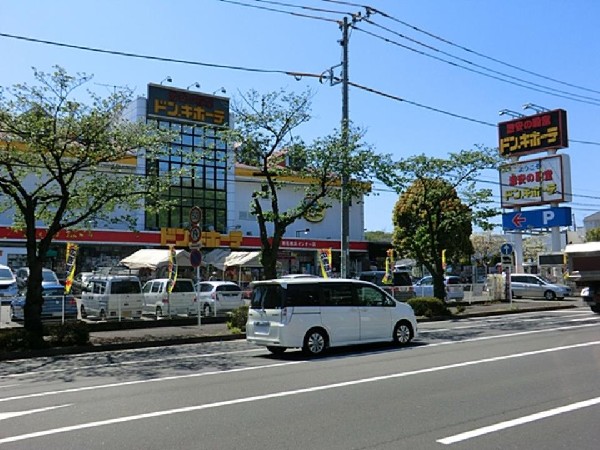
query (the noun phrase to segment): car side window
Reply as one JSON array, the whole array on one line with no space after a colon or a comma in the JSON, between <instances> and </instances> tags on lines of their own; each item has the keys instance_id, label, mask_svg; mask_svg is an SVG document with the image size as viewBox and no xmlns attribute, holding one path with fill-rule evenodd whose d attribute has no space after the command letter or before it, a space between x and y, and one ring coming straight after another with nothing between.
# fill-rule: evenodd
<instances>
[{"instance_id":1,"label":"car side window","mask_svg":"<svg viewBox=\"0 0 600 450\"><path fill-rule=\"evenodd\" d=\"M286 306L320 306L319 284L301 284L299 285L289 285L286 291L286 298L285 302Z\"/></svg>"},{"instance_id":2,"label":"car side window","mask_svg":"<svg viewBox=\"0 0 600 450\"><path fill-rule=\"evenodd\" d=\"M213 288L213 286L209 284L200 284L200 292L211 292Z\"/></svg>"},{"instance_id":3,"label":"car side window","mask_svg":"<svg viewBox=\"0 0 600 450\"><path fill-rule=\"evenodd\" d=\"M353 290L351 284L339 283L328 285L323 285L323 306L356 306L356 302L353 295Z\"/></svg>"},{"instance_id":4,"label":"car side window","mask_svg":"<svg viewBox=\"0 0 600 450\"><path fill-rule=\"evenodd\" d=\"M161 287L162 283L160 282L154 282L152 285L151 293L160 293L161 291Z\"/></svg>"},{"instance_id":5,"label":"car side window","mask_svg":"<svg viewBox=\"0 0 600 450\"><path fill-rule=\"evenodd\" d=\"M360 307L361 306L377 307L381 307L385 305L385 295L380 291L369 286L359 286L357 289L357 294Z\"/></svg>"},{"instance_id":6,"label":"car side window","mask_svg":"<svg viewBox=\"0 0 600 450\"><path fill-rule=\"evenodd\" d=\"M148 282L144 285L143 289L143 293L149 293L151 292L152 284L154 283L150 282Z\"/></svg>"}]
</instances>

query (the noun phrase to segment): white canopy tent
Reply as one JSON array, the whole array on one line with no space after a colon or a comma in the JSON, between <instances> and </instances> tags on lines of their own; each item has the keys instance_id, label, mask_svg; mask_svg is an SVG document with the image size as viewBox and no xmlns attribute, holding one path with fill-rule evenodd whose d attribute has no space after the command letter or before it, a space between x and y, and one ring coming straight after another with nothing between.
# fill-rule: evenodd
<instances>
[{"instance_id":1,"label":"white canopy tent","mask_svg":"<svg viewBox=\"0 0 600 450\"><path fill-rule=\"evenodd\" d=\"M260 251L238 251L236 252L231 252L226 258L224 262L224 267L229 267L238 266L242 267L259 268L263 266L260 262Z\"/></svg>"},{"instance_id":2,"label":"white canopy tent","mask_svg":"<svg viewBox=\"0 0 600 450\"><path fill-rule=\"evenodd\" d=\"M203 257L202 264L204 266L211 266L215 267L220 270L224 270L224 264L227 257L231 254L231 249L226 249L216 248L206 253Z\"/></svg>"},{"instance_id":3,"label":"white canopy tent","mask_svg":"<svg viewBox=\"0 0 600 450\"><path fill-rule=\"evenodd\" d=\"M144 268L152 270L156 270L163 266L167 266L169 262L169 249L142 249L121 260L120 263L130 269L140 269ZM189 252L183 249L175 250L176 255L177 265L180 267L191 267L190 256Z\"/></svg>"}]
</instances>

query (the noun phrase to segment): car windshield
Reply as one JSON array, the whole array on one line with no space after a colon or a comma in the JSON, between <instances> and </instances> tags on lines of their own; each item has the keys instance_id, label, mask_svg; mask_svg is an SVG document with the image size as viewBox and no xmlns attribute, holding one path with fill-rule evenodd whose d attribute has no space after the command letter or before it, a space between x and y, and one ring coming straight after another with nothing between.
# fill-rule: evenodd
<instances>
[{"instance_id":1,"label":"car windshield","mask_svg":"<svg viewBox=\"0 0 600 450\"><path fill-rule=\"evenodd\" d=\"M0 270L0 280L11 280L13 279L13 275L10 269L2 268Z\"/></svg>"}]
</instances>

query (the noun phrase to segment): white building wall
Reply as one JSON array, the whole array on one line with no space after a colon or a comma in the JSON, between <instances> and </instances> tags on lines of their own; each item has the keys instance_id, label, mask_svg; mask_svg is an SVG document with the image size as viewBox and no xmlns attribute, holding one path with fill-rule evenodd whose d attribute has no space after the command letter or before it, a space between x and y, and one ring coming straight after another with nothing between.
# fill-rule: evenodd
<instances>
[{"instance_id":1,"label":"white building wall","mask_svg":"<svg viewBox=\"0 0 600 450\"><path fill-rule=\"evenodd\" d=\"M285 236L289 238L295 238L298 231L299 237L310 239L339 239L341 234L341 208L339 202L333 201L331 207L325 210L324 219L319 222L312 222L303 218L299 219L288 228ZM260 181L237 178L235 194L235 206L234 215L231 216L231 220L234 225L239 225L244 235L259 236L259 229L256 217L250 214L250 206L252 199L252 193L260 188ZM364 236L364 204L362 200L352 202L350 209L350 217L349 239L353 241L362 241ZM279 204L281 211L285 211L299 204L304 197L304 192L295 184L291 183L280 190ZM265 209L270 209L270 203L263 202ZM311 230L307 234L299 233L307 228ZM269 234L273 233L272 225L268 229Z\"/></svg>"}]
</instances>

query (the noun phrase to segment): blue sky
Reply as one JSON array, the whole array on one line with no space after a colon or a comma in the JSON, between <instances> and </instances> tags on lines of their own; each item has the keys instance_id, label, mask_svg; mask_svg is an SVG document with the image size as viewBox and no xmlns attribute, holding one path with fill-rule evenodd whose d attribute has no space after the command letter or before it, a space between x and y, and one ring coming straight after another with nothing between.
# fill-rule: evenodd
<instances>
[{"instance_id":1,"label":"blue sky","mask_svg":"<svg viewBox=\"0 0 600 450\"><path fill-rule=\"evenodd\" d=\"M593 0L500 0L373 0L362 2L388 15L374 14L368 19L374 23L360 22L350 36L350 81L407 100L402 102L354 88L350 88L350 117L354 124L367 130L366 140L378 151L402 158L421 153L439 157L478 145L498 147L496 123L509 118L498 114L503 109L532 114L521 107L527 103L568 111L569 139L593 143L588 144L572 142L566 151L571 157L573 201L570 205L580 226L584 217L600 210L600 128L598 124L600 100L599 72L600 2ZM0 33L93 48L228 66L319 74L341 62L340 30L335 21L347 13L365 12L357 3L316 0L172 0L119 0L0 1ZM198 81L201 91L211 93L223 87L233 99L253 88L262 93L282 89L298 91L313 89L313 121L301 131L306 141L326 134L339 127L341 115L341 86L330 86L308 76L298 80L280 73L262 73L119 56L31 42L0 36L0 87L33 80L31 66L49 72L54 64L64 67L71 73L80 72L95 75L88 88L107 95L114 86L129 86L138 95L145 95L147 82L158 83L170 75L175 87L185 88ZM397 197L390 189L376 182L375 195L365 199L365 229L393 231L391 212ZM483 186L492 187L499 205L498 173L482 173ZM458 118L432 109L464 117ZM318 11L308 7L339 12Z\"/></svg>"}]
</instances>

